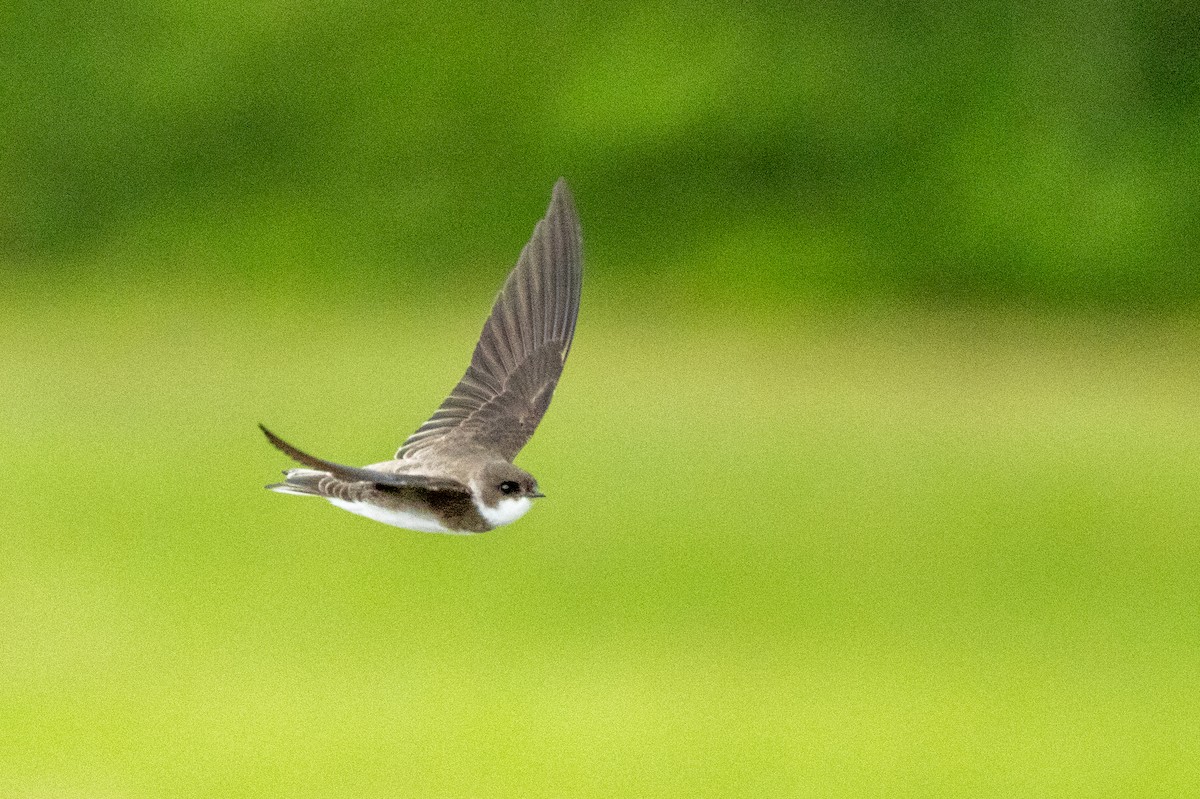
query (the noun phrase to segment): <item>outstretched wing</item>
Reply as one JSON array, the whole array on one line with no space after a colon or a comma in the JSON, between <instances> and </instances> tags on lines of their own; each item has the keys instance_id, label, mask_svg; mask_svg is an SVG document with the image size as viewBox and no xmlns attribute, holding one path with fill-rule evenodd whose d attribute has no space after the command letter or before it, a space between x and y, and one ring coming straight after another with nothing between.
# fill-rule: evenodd
<instances>
[{"instance_id":1,"label":"outstretched wing","mask_svg":"<svg viewBox=\"0 0 1200 799\"><path fill-rule=\"evenodd\" d=\"M285 442L260 423L259 427L273 445L296 461L317 470L327 472L337 478L346 482L367 482L391 488L417 488L433 491L449 491L469 494L469 487L454 479L421 475L403 475L373 469L345 466L310 455Z\"/></svg>"},{"instance_id":2,"label":"outstretched wing","mask_svg":"<svg viewBox=\"0 0 1200 799\"><path fill-rule=\"evenodd\" d=\"M529 440L549 405L572 342L578 312L582 279L582 243L579 223L571 194L564 180L557 181L546 215L538 223L499 295L483 329L466 374L432 417L407 439L397 453L397 458L409 458L440 449L481 448L511 461Z\"/></svg>"}]
</instances>

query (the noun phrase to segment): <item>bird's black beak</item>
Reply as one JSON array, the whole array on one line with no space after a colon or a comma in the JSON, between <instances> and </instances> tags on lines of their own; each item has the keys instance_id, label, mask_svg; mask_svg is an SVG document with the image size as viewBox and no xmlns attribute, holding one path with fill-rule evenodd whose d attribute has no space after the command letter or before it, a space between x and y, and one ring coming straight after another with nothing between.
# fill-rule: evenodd
<instances>
[{"instance_id":1,"label":"bird's black beak","mask_svg":"<svg viewBox=\"0 0 1200 799\"><path fill-rule=\"evenodd\" d=\"M546 495L539 490L535 490L534 492L530 494L530 497L535 498L544 498Z\"/></svg>"}]
</instances>

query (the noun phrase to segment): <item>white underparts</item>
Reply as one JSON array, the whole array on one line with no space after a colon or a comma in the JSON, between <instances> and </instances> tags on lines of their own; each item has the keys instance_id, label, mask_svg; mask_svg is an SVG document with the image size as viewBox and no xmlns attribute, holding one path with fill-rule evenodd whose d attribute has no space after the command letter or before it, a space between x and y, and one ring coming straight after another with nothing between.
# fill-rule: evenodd
<instances>
[{"instance_id":1,"label":"white underparts","mask_svg":"<svg viewBox=\"0 0 1200 799\"><path fill-rule=\"evenodd\" d=\"M449 530L441 524L433 516L410 511L390 509L364 502L348 501L336 498L327 498L331 504L355 514L392 526L419 532L446 533L454 533L458 531Z\"/></svg>"},{"instance_id":2,"label":"white underparts","mask_svg":"<svg viewBox=\"0 0 1200 799\"><path fill-rule=\"evenodd\" d=\"M388 508L365 502L344 500L339 498L325 497L334 506L375 521L391 526L419 532L464 534L464 531L448 529L432 514L409 509L403 510ZM472 500L479 513L491 528L507 525L519 519L529 511L533 503L531 497L506 498L500 499L495 507L489 507L479 499L477 492L472 491ZM294 489L286 484L280 484L271 488L280 493L303 495L313 495L308 492Z\"/></svg>"}]
</instances>

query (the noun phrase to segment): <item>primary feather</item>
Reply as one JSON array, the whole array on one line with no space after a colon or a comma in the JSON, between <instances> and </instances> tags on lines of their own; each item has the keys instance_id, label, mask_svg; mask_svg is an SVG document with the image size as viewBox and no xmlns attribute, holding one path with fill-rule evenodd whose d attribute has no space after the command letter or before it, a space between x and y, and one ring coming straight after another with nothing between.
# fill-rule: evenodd
<instances>
[{"instance_id":1,"label":"primary feather","mask_svg":"<svg viewBox=\"0 0 1200 799\"><path fill-rule=\"evenodd\" d=\"M465 375L435 413L405 441L395 456L402 459L435 456L439 450L481 449L511 461L531 437L549 405L569 351L576 326L582 281L582 242L579 222L570 192L563 180L557 182L545 217L538 224L503 287L484 326Z\"/></svg>"}]
</instances>

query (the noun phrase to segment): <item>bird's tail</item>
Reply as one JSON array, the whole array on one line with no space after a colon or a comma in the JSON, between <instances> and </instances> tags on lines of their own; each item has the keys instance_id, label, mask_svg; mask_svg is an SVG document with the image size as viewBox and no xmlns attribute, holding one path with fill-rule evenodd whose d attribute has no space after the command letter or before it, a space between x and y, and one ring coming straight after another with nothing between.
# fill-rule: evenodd
<instances>
[{"instance_id":1,"label":"bird's tail","mask_svg":"<svg viewBox=\"0 0 1200 799\"><path fill-rule=\"evenodd\" d=\"M286 478L285 482L271 484L266 486L267 489L280 493L305 496L324 496L319 487L320 481L324 478L329 476L328 472L299 468L286 470L283 473Z\"/></svg>"}]
</instances>

